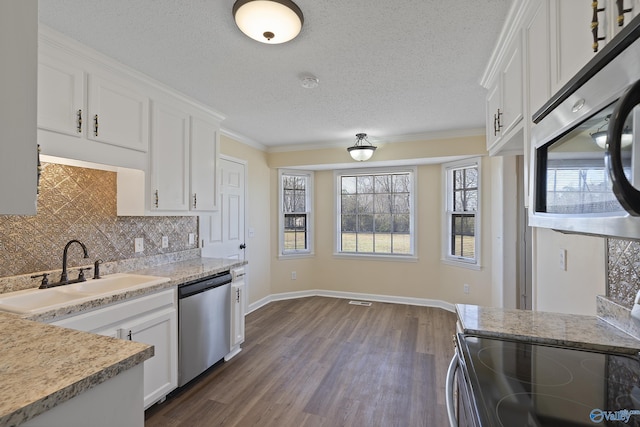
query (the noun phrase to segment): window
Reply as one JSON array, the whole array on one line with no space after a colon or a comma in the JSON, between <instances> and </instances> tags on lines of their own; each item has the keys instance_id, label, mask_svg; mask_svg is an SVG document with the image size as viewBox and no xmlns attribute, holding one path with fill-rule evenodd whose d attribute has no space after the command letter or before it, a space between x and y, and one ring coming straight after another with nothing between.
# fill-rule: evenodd
<instances>
[{"instance_id":1,"label":"window","mask_svg":"<svg viewBox=\"0 0 640 427\"><path fill-rule=\"evenodd\" d=\"M311 223L313 176L311 172L279 170L280 193L280 255L299 255L312 253L312 242Z\"/></svg>"},{"instance_id":2,"label":"window","mask_svg":"<svg viewBox=\"0 0 640 427\"><path fill-rule=\"evenodd\" d=\"M364 170L341 172L336 173L338 203L337 214L337 252L341 254L358 254L392 256L414 256L414 202L415 168L406 169L381 171Z\"/></svg>"},{"instance_id":3,"label":"window","mask_svg":"<svg viewBox=\"0 0 640 427\"><path fill-rule=\"evenodd\" d=\"M445 165L446 199L446 220L444 244L444 260L471 265L479 265L479 216L478 212L480 189L479 159L474 159Z\"/></svg>"}]
</instances>

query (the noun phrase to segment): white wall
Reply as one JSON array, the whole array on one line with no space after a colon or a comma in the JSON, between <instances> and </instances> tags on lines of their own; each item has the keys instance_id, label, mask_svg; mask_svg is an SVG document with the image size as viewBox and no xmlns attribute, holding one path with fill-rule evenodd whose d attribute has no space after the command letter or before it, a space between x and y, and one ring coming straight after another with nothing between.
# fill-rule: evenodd
<instances>
[{"instance_id":1,"label":"white wall","mask_svg":"<svg viewBox=\"0 0 640 427\"><path fill-rule=\"evenodd\" d=\"M596 296L605 294L606 281L605 274L605 239L600 237L564 234L548 229L537 228L533 230L534 255L533 264L534 273L533 282L533 309L540 311L549 311L576 314L596 315ZM560 267L560 254L562 250L566 250L566 271Z\"/></svg>"}]
</instances>

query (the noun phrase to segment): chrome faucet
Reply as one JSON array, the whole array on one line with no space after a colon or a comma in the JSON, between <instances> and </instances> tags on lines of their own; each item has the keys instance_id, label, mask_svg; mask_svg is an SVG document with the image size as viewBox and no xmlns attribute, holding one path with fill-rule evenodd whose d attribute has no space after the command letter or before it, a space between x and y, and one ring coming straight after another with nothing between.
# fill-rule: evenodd
<instances>
[{"instance_id":1,"label":"chrome faucet","mask_svg":"<svg viewBox=\"0 0 640 427\"><path fill-rule=\"evenodd\" d=\"M62 271L59 284L68 284L69 282L67 274L67 255L69 247L74 243L78 243L82 247L84 255L84 259L89 257L88 252L86 247L83 243L78 240L74 239L75 240L71 240L65 245L63 253L63 260Z\"/></svg>"}]
</instances>

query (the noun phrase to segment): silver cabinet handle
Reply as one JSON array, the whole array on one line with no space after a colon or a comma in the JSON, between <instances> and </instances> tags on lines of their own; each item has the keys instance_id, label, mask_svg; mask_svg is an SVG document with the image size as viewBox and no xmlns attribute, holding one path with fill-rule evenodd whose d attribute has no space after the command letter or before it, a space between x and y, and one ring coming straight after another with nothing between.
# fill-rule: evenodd
<instances>
[{"instance_id":1,"label":"silver cabinet handle","mask_svg":"<svg viewBox=\"0 0 640 427\"><path fill-rule=\"evenodd\" d=\"M78 133L82 133L82 111L80 108L77 112L77 131Z\"/></svg>"}]
</instances>

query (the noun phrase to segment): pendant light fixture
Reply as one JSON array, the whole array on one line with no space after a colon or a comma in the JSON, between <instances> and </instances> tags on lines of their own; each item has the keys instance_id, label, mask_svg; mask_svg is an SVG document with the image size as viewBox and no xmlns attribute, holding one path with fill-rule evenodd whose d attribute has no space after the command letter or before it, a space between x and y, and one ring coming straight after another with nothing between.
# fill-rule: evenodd
<instances>
[{"instance_id":1,"label":"pendant light fixture","mask_svg":"<svg viewBox=\"0 0 640 427\"><path fill-rule=\"evenodd\" d=\"M302 12L298 6L291 0L237 0L233 7L233 16L238 27L244 34L257 41L269 44L277 44L286 42L291 40L297 36L301 30L304 20Z\"/></svg>"},{"instance_id":2,"label":"pendant light fixture","mask_svg":"<svg viewBox=\"0 0 640 427\"><path fill-rule=\"evenodd\" d=\"M365 161L370 159L373 155L377 147L374 146L368 141L366 133L357 133L356 136L356 140L353 146L347 148L348 151L352 158L357 161Z\"/></svg>"},{"instance_id":3,"label":"pendant light fixture","mask_svg":"<svg viewBox=\"0 0 640 427\"><path fill-rule=\"evenodd\" d=\"M607 130L601 130L607 126L610 119L610 115L607 115L604 120L605 122L599 127L598 127L597 131L591 134L590 135L599 148L606 149L607 139ZM633 140L633 134L629 128L630 127L625 127L622 133L621 140L621 147L625 148L632 144Z\"/></svg>"}]
</instances>

